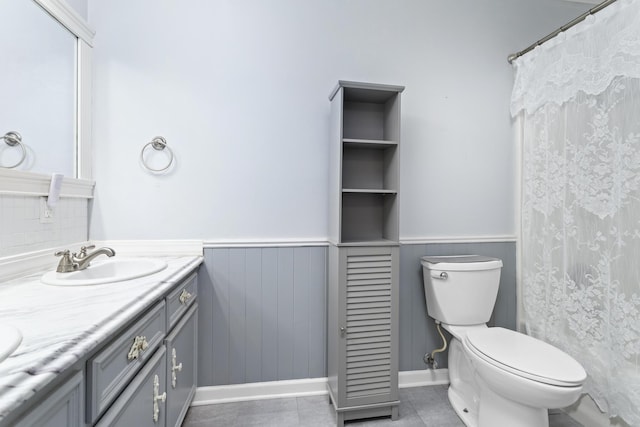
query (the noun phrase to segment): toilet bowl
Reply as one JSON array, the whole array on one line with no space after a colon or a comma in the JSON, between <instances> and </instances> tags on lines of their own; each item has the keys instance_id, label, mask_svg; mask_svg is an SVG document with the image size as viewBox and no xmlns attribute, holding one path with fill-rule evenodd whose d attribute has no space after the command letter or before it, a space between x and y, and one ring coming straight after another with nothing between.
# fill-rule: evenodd
<instances>
[{"instance_id":1,"label":"toilet bowl","mask_svg":"<svg viewBox=\"0 0 640 427\"><path fill-rule=\"evenodd\" d=\"M453 335L449 353L449 368L450 384L448 395L453 408L468 427L548 427L548 409L569 406L579 398L587 374L580 364L570 356L552 345L523 334L499 327L489 328L486 324L491 314L497 293L502 263L500 259L477 256L459 256L455 257L422 257L426 303L429 315Z\"/></svg>"}]
</instances>

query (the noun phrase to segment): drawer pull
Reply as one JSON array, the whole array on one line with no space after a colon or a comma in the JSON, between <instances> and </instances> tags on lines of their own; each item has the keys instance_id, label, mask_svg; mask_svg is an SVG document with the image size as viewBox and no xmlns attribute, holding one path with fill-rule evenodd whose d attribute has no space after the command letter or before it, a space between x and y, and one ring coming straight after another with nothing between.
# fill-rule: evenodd
<instances>
[{"instance_id":1,"label":"drawer pull","mask_svg":"<svg viewBox=\"0 0 640 427\"><path fill-rule=\"evenodd\" d=\"M127 357L128 357L128 360L133 360L138 359L142 352L148 348L148 343L145 336L136 336Z\"/></svg>"},{"instance_id":2,"label":"drawer pull","mask_svg":"<svg viewBox=\"0 0 640 427\"><path fill-rule=\"evenodd\" d=\"M179 300L181 304L185 304L190 300L193 295L190 293L185 289L183 289L179 297Z\"/></svg>"},{"instance_id":3,"label":"drawer pull","mask_svg":"<svg viewBox=\"0 0 640 427\"><path fill-rule=\"evenodd\" d=\"M159 420L159 415L160 409L158 401L166 402L166 392L163 392L160 396L159 391L159 378L157 374L154 376L153 393L153 420L156 424Z\"/></svg>"},{"instance_id":4,"label":"drawer pull","mask_svg":"<svg viewBox=\"0 0 640 427\"><path fill-rule=\"evenodd\" d=\"M173 348L172 351L172 387L176 389L177 383L177 376L176 371L181 372L182 370L183 364L181 363L177 364L177 357L175 348Z\"/></svg>"}]
</instances>

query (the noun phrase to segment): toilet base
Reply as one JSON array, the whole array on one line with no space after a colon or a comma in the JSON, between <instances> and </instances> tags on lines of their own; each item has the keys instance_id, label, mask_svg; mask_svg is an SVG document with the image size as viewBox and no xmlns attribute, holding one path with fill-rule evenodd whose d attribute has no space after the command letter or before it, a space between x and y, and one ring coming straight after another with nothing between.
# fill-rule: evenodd
<instances>
[{"instance_id":1,"label":"toilet base","mask_svg":"<svg viewBox=\"0 0 640 427\"><path fill-rule=\"evenodd\" d=\"M473 410L467 408L464 400L462 396L453 388L449 387L448 392L448 398L450 402L452 407L456 413L458 417L462 420L466 427L478 427L478 414Z\"/></svg>"},{"instance_id":2,"label":"toilet base","mask_svg":"<svg viewBox=\"0 0 640 427\"><path fill-rule=\"evenodd\" d=\"M548 408L533 407L508 399L490 389L485 381L478 373L459 339L454 336L450 342L449 355L449 372L450 386L448 390L448 398L455 412L467 427L548 427Z\"/></svg>"},{"instance_id":3,"label":"toilet base","mask_svg":"<svg viewBox=\"0 0 640 427\"><path fill-rule=\"evenodd\" d=\"M479 388L475 376L474 369L465 354L461 342L455 337L450 341L448 360L450 385L448 389L448 397L452 407L460 419L464 422L467 427L478 427L478 414Z\"/></svg>"},{"instance_id":4,"label":"toilet base","mask_svg":"<svg viewBox=\"0 0 640 427\"><path fill-rule=\"evenodd\" d=\"M548 416L548 410L545 408L537 408L521 404L508 399L494 392L480 379L480 396L478 420L477 427L549 427Z\"/></svg>"}]
</instances>

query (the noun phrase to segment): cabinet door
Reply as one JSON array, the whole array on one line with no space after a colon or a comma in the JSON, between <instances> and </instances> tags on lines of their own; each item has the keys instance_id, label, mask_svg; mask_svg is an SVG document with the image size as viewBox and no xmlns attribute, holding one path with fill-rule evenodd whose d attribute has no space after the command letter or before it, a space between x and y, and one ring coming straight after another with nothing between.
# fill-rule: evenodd
<instances>
[{"instance_id":1,"label":"cabinet door","mask_svg":"<svg viewBox=\"0 0 640 427\"><path fill-rule=\"evenodd\" d=\"M397 400L397 269L398 251L397 247L368 247L350 248L346 249L345 278L346 291L345 306L344 363L342 368L344 375L344 395L347 406L357 406Z\"/></svg>"},{"instance_id":2,"label":"cabinet door","mask_svg":"<svg viewBox=\"0 0 640 427\"><path fill-rule=\"evenodd\" d=\"M197 373L197 313L198 305L194 304L168 336L165 342L167 350L167 417L166 427L180 427L195 393Z\"/></svg>"},{"instance_id":3,"label":"cabinet door","mask_svg":"<svg viewBox=\"0 0 640 427\"><path fill-rule=\"evenodd\" d=\"M87 383L88 412L87 422L94 423L104 411L108 408L138 371L143 367L156 348L162 344L166 330L166 313L164 301L161 301L117 337L113 342L106 346L87 362Z\"/></svg>"},{"instance_id":4,"label":"cabinet door","mask_svg":"<svg viewBox=\"0 0 640 427\"><path fill-rule=\"evenodd\" d=\"M34 408L29 410L29 414L20 420L15 426L18 427L79 427L84 426L84 414L83 410L84 404L84 377L82 372L78 372L73 377L58 388L41 403Z\"/></svg>"},{"instance_id":5,"label":"cabinet door","mask_svg":"<svg viewBox=\"0 0 640 427\"><path fill-rule=\"evenodd\" d=\"M161 346L115 401L96 425L100 427L113 426L122 427L126 426L145 427L164 427L166 415L166 347Z\"/></svg>"}]
</instances>

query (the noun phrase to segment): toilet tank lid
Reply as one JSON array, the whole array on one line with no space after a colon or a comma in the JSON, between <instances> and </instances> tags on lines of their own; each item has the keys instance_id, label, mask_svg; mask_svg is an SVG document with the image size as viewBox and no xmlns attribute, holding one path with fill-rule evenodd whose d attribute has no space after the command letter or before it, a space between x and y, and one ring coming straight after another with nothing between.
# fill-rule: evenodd
<instances>
[{"instance_id":1,"label":"toilet tank lid","mask_svg":"<svg viewBox=\"0 0 640 427\"><path fill-rule=\"evenodd\" d=\"M478 255L461 255L457 256L425 256L421 258L422 265L429 269L438 270L461 271L486 270L500 268L503 266L502 259Z\"/></svg>"}]
</instances>

